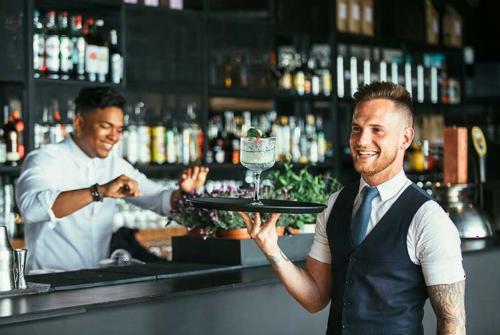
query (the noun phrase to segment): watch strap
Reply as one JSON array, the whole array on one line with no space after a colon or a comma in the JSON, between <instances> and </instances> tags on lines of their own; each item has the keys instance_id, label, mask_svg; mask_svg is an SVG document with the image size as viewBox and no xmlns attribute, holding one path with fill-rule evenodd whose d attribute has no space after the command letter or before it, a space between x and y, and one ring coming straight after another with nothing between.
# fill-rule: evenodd
<instances>
[{"instance_id":1,"label":"watch strap","mask_svg":"<svg viewBox=\"0 0 500 335\"><path fill-rule=\"evenodd\" d=\"M103 200L103 198L99 191L99 184L95 183L97 184L92 185L90 188L91 195L94 202L102 202Z\"/></svg>"}]
</instances>

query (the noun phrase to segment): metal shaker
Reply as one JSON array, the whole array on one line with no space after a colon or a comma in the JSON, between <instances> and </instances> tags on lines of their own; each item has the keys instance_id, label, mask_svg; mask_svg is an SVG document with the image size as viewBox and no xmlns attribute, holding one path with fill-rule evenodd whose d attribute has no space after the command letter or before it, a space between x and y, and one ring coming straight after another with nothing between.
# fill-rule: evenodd
<instances>
[{"instance_id":1,"label":"metal shaker","mask_svg":"<svg viewBox=\"0 0 500 335\"><path fill-rule=\"evenodd\" d=\"M12 247L8 238L8 234L6 226L0 226L0 292L15 290L14 270L13 263L13 251Z\"/></svg>"},{"instance_id":2,"label":"metal shaker","mask_svg":"<svg viewBox=\"0 0 500 335\"><path fill-rule=\"evenodd\" d=\"M15 249L14 251L14 255L16 266L16 288L21 290L29 288L28 287L25 278L25 266L27 253L27 249Z\"/></svg>"}]
</instances>

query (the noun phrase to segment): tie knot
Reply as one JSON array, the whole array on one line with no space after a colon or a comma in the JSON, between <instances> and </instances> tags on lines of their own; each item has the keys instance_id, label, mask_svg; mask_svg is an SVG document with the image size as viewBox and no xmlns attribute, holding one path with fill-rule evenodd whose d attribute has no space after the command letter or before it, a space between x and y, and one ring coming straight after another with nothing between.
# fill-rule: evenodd
<instances>
[{"instance_id":1,"label":"tie knot","mask_svg":"<svg viewBox=\"0 0 500 335\"><path fill-rule=\"evenodd\" d=\"M377 188L376 187L366 186L364 187L363 202L365 202L367 201L371 203L371 202L378 194L379 193Z\"/></svg>"}]
</instances>

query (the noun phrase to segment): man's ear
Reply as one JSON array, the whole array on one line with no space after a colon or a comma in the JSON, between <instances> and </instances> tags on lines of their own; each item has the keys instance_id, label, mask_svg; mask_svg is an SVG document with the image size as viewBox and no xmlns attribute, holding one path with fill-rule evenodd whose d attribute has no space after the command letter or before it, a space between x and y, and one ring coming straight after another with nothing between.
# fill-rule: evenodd
<instances>
[{"instance_id":1,"label":"man's ear","mask_svg":"<svg viewBox=\"0 0 500 335\"><path fill-rule=\"evenodd\" d=\"M77 138L81 133L84 125L84 119L81 114L78 113L74 116L73 121L74 134Z\"/></svg>"},{"instance_id":2,"label":"man's ear","mask_svg":"<svg viewBox=\"0 0 500 335\"><path fill-rule=\"evenodd\" d=\"M411 127L405 127L403 130L402 136L401 149L402 149L406 150L411 144L414 138L414 129Z\"/></svg>"}]
</instances>

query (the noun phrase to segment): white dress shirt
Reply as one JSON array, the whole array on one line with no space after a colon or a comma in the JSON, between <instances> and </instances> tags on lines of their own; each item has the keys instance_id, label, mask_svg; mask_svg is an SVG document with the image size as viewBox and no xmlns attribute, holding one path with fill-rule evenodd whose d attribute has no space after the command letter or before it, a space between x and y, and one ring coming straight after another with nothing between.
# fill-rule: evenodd
<instances>
[{"instance_id":1,"label":"white dress shirt","mask_svg":"<svg viewBox=\"0 0 500 335\"><path fill-rule=\"evenodd\" d=\"M95 183L104 184L123 174L137 181L144 196L126 199L134 204L167 216L170 209L170 200L171 192L150 180L122 158L117 155L115 150L106 158L91 158L82 151L70 137L61 143L48 145L32 152L26 157L16 188L16 200L21 213L25 221L25 237L28 250L27 270L72 270L97 267L99 261L108 256L116 199L106 198L101 202L94 202L63 218L56 218L51 208L55 200L61 192L89 187Z\"/></svg>"},{"instance_id":2,"label":"white dress shirt","mask_svg":"<svg viewBox=\"0 0 500 335\"><path fill-rule=\"evenodd\" d=\"M460 238L457 229L447 214L436 202L431 200L424 203L419 209L413 218L407 236L407 247L410 258L414 264L421 265L425 281L427 286L442 284L449 284L463 280L465 276L462 264L462 257L460 247ZM406 176L402 170L397 176L377 186L379 194L372 202L372 209L367 234L374 228L407 187L411 185L411 181ZM331 256L326 227L331 210L340 192L336 192L329 199L326 210L318 215L314 240L309 256L323 263L331 264ZM353 216L359 207L362 199L360 192L367 183L361 178L358 192L353 205Z\"/></svg>"}]
</instances>

